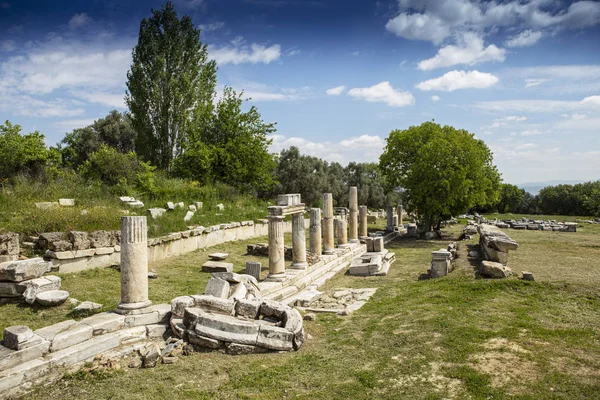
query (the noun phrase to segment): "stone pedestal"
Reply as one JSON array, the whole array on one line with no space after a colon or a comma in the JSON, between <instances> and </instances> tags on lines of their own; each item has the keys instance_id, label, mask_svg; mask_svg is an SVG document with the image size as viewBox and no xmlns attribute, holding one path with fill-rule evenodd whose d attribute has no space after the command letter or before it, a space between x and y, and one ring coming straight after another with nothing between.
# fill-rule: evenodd
<instances>
[{"instance_id":1,"label":"stone pedestal","mask_svg":"<svg viewBox=\"0 0 600 400\"><path fill-rule=\"evenodd\" d=\"M305 222L303 213L297 213L292 215L292 249L293 261L291 267L293 269L306 269L308 265L306 255L306 249Z\"/></svg>"},{"instance_id":2,"label":"stone pedestal","mask_svg":"<svg viewBox=\"0 0 600 400\"><path fill-rule=\"evenodd\" d=\"M124 314L150 306L151 302L148 297L148 276L147 221L145 216L125 216L121 218L121 251L120 255L121 295L121 301L116 311Z\"/></svg>"},{"instance_id":3,"label":"stone pedestal","mask_svg":"<svg viewBox=\"0 0 600 400\"><path fill-rule=\"evenodd\" d=\"M358 235L360 237L367 237L368 235L368 220L367 218L368 214L368 210L367 206L360 206L359 209L359 214Z\"/></svg>"},{"instance_id":4,"label":"stone pedestal","mask_svg":"<svg viewBox=\"0 0 600 400\"><path fill-rule=\"evenodd\" d=\"M280 216L269 216L268 230L269 252L269 274L266 280L283 280L285 277L285 270L284 227L284 217Z\"/></svg>"},{"instance_id":5,"label":"stone pedestal","mask_svg":"<svg viewBox=\"0 0 600 400\"><path fill-rule=\"evenodd\" d=\"M323 254L332 254L335 247L334 240L334 229L333 206L333 201L331 193L325 193L323 196Z\"/></svg>"},{"instance_id":6,"label":"stone pedestal","mask_svg":"<svg viewBox=\"0 0 600 400\"><path fill-rule=\"evenodd\" d=\"M449 273L450 269L451 261L451 253L447 251L443 250L437 251L432 251L432 260L430 269L430 273L431 277L436 278L445 276Z\"/></svg>"},{"instance_id":7,"label":"stone pedestal","mask_svg":"<svg viewBox=\"0 0 600 400\"><path fill-rule=\"evenodd\" d=\"M246 262L246 264L245 273L252 276L258 280L260 280L260 278L262 266L260 262Z\"/></svg>"},{"instance_id":8,"label":"stone pedestal","mask_svg":"<svg viewBox=\"0 0 600 400\"><path fill-rule=\"evenodd\" d=\"M393 222L392 226L395 228L398 227L398 217L399 216L395 215L393 217Z\"/></svg>"},{"instance_id":9,"label":"stone pedestal","mask_svg":"<svg viewBox=\"0 0 600 400\"><path fill-rule=\"evenodd\" d=\"M358 196L357 187L353 186L349 188L349 233L348 235L350 243L358 243L358 212L359 214L358 205Z\"/></svg>"},{"instance_id":10,"label":"stone pedestal","mask_svg":"<svg viewBox=\"0 0 600 400\"><path fill-rule=\"evenodd\" d=\"M386 230L391 231L395 230L394 229L394 207L390 206L388 206L386 212L387 219L387 223Z\"/></svg>"},{"instance_id":11,"label":"stone pedestal","mask_svg":"<svg viewBox=\"0 0 600 400\"><path fill-rule=\"evenodd\" d=\"M309 234L310 248L310 252L320 256L322 253L322 240L321 217L321 210L318 208L310 208L310 221Z\"/></svg>"},{"instance_id":12,"label":"stone pedestal","mask_svg":"<svg viewBox=\"0 0 600 400\"><path fill-rule=\"evenodd\" d=\"M337 219L335 221L335 227L337 234L337 241L340 246L348 244L347 222L345 220Z\"/></svg>"}]
</instances>

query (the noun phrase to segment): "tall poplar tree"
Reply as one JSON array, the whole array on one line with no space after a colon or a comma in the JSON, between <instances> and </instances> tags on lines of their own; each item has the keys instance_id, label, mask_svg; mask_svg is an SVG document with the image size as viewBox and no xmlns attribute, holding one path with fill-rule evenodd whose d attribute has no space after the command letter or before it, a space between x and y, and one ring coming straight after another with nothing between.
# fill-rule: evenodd
<instances>
[{"instance_id":1,"label":"tall poplar tree","mask_svg":"<svg viewBox=\"0 0 600 400\"><path fill-rule=\"evenodd\" d=\"M200 41L200 29L195 29L191 17L185 16L179 19L172 4L169 0L160 10L152 10L152 17L141 21L138 42L133 51L133 62L128 75L126 101L132 115L132 125L137 132L136 147L137 153L145 160L166 171L170 171L175 158L182 154L190 131L191 117L195 109L211 103L215 92L216 80L216 63L208 60L207 46Z\"/></svg>"}]
</instances>

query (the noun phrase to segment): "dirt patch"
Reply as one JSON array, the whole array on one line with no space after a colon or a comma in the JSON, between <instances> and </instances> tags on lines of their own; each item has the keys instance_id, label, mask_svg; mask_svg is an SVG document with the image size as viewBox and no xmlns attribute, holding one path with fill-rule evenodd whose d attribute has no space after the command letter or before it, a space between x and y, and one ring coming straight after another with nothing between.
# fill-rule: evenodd
<instances>
[{"instance_id":1,"label":"dirt patch","mask_svg":"<svg viewBox=\"0 0 600 400\"><path fill-rule=\"evenodd\" d=\"M449 399L460 398L464 398L466 393L461 381L458 379L449 378L443 375L442 369L453 366L451 364L445 363L431 362L424 368L422 372L417 375L401 376L396 378L390 379L392 385L396 388L406 388L421 385L426 385L433 389L438 393Z\"/></svg>"},{"instance_id":2,"label":"dirt patch","mask_svg":"<svg viewBox=\"0 0 600 400\"><path fill-rule=\"evenodd\" d=\"M536 381L542 375L537 364L523 357L531 352L516 344L511 342L504 338L493 338L481 345L488 351L471 355L469 359L471 366L480 372L489 375L491 379L492 386L498 388L510 386L525 388L523 383Z\"/></svg>"}]
</instances>

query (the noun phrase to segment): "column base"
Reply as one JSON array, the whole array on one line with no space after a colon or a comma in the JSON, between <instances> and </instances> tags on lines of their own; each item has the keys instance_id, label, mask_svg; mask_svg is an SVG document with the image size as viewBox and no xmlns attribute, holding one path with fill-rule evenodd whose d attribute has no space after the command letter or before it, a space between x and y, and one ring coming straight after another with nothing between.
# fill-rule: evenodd
<instances>
[{"instance_id":1,"label":"column base","mask_svg":"<svg viewBox=\"0 0 600 400\"><path fill-rule=\"evenodd\" d=\"M336 247L341 248L348 248L352 247L352 244L348 243L344 243L346 244L340 244Z\"/></svg>"},{"instance_id":2,"label":"column base","mask_svg":"<svg viewBox=\"0 0 600 400\"><path fill-rule=\"evenodd\" d=\"M285 272L277 274L269 274L264 280L264 282L281 282L285 281L287 277L286 276Z\"/></svg>"},{"instance_id":3,"label":"column base","mask_svg":"<svg viewBox=\"0 0 600 400\"><path fill-rule=\"evenodd\" d=\"M308 263L306 262L302 262L300 263L292 263L290 267L290 269L303 270L307 269L308 265Z\"/></svg>"},{"instance_id":4,"label":"column base","mask_svg":"<svg viewBox=\"0 0 600 400\"><path fill-rule=\"evenodd\" d=\"M131 303L120 303L114 311L119 314L123 315L130 314L143 314L152 305L152 301L148 300L147 301Z\"/></svg>"},{"instance_id":5,"label":"column base","mask_svg":"<svg viewBox=\"0 0 600 400\"><path fill-rule=\"evenodd\" d=\"M349 241L347 242L352 243L360 243L360 240L358 239L349 239Z\"/></svg>"},{"instance_id":6,"label":"column base","mask_svg":"<svg viewBox=\"0 0 600 400\"><path fill-rule=\"evenodd\" d=\"M335 249L326 249L324 250L323 250L322 254L325 255L331 255L335 254Z\"/></svg>"}]
</instances>

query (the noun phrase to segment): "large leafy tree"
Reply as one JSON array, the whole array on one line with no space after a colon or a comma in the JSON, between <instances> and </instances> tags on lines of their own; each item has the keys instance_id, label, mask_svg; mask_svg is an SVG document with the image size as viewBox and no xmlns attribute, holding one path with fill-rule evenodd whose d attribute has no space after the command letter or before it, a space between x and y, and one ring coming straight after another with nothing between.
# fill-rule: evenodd
<instances>
[{"instance_id":1,"label":"large leafy tree","mask_svg":"<svg viewBox=\"0 0 600 400\"><path fill-rule=\"evenodd\" d=\"M500 200L497 207L499 213L516 213L523 198L523 190L519 188L515 185L503 183L501 187L500 196Z\"/></svg>"},{"instance_id":2,"label":"large leafy tree","mask_svg":"<svg viewBox=\"0 0 600 400\"><path fill-rule=\"evenodd\" d=\"M293 146L288 149L282 149L277 167L277 178L279 182L278 193L300 193L302 197L302 201L309 206L320 206L322 193L327 192L328 182L328 171L329 167L328 163L316 157L306 155L302 155L297 147Z\"/></svg>"},{"instance_id":3,"label":"large leafy tree","mask_svg":"<svg viewBox=\"0 0 600 400\"><path fill-rule=\"evenodd\" d=\"M212 100L216 83L216 63L208 60L207 46L200 41L200 30L195 28L190 16L178 17L170 0L159 10L152 10L152 17L141 21L138 42L133 51L133 63L128 74L126 102L132 114L133 127L137 131L136 150L141 157L162 169L170 171L175 158L182 154L187 142L194 110L208 106Z\"/></svg>"},{"instance_id":4,"label":"large leafy tree","mask_svg":"<svg viewBox=\"0 0 600 400\"><path fill-rule=\"evenodd\" d=\"M267 135L276 131L273 123L265 123L254 105L247 111L243 111L243 94L237 94L231 87L226 87L221 98L214 109L208 104L198 108L194 114L192 127L183 152L175 161L175 174L203 182L215 180L248 190L263 191L271 189L275 185L274 174L277 165L275 159L268 149L271 142Z\"/></svg>"},{"instance_id":5,"label":"large leafy tree","mask_svg":"<svg viewBox=\"0 0 600 400\"><path fill-rule=\"evenodd\" d=\"M7 121L0 126L0 181L4 181L21 174L33 176L38 176L44 171L44 167L50 164L57 164L60 159L60 154L54 149L48 149L45 144L43 135L36 131L28 134L21 134L22 127L19 125L14 125Z\"/></svg>"},{"instance_id":6,"label":"large leafy tree","mask_svg":"<svg viewBox=\"0 0 600 400\"><path fill-rule=\"evenodd\" d=\"M439 226L442 221L478 205L492 204L497 202L501 177L492 163L492 153L483 141L476 139L474 135L465 130L456 129L450 126L441 126L433 122L426 122L419 126L412 126L404 130L395 130L390 133L383 153L380 158L380 168L389 187L402 187L408 203L406 207L409 212L415 212L424 230L430 230L433 225Z\"/></svg>"},{"instance_id":7,"label":"large leafy tree","mask_svg":"<svg viewBox=\"0 0 600 400\"><path fill-rule=\"evenodd\" d=\"M381 208L386 206L386 196L383 179L377 163L362 163L350 162L345 169L346 171L348 186L358 186L358 201L360 205L366 205L371 208Z\"/></svg>"},{"instance_id":8,"label":"large leafy tree","mask_svg":"<svg viewBox=\"0 0 600 400\"><path fill-rule=\"evenodd\" d=\"M113 110L104 118L98 119L92 124L84 128L76 129L66 135L61 142L60 148L62 153L63 163L72 167L77 167L89 159L91 154L100 150L101 146L105 145L112 148L121 153L128 153L135 150L135 140L137 135L131 124L130 116L126 113L121 113L117 110Z\"/></svg>"}]
</instances>

